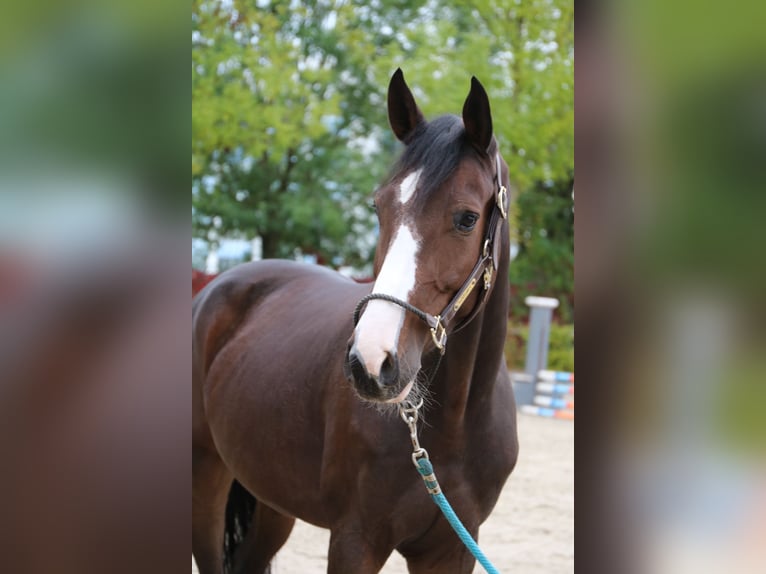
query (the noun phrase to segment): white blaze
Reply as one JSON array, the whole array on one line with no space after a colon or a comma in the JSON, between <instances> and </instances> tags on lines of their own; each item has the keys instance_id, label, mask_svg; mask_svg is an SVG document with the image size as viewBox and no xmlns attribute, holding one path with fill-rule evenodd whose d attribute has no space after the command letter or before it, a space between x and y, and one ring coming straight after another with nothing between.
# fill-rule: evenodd
<instances>
[{"instance_id":1,"label":"white blaze","mask_svg":"<svg viewBox=\"0 0 766 574\"><path fill-rule=\"evenodd\" d=\"M417 170L417 171L410 173L402 182L400 186L400 200L402 204L407 203L412 196L417 187L417 184L422 170Z\"/></svg>"},{"instance_id":2,"label":"white blaze","mask_svg":"<svg viewBox=\"0 0 766 574\"><path fill-rule=\"evenodd\" d=\"M370 300L367 305L356 328L355 347L370 375L378 376L387 353L396 351L399 334L406 312L398 305L383 300ZM402 225L397 230L375 283L372 292L388 294L406 302L415 284L416 270L416 261L419 244L409 226Z\"/></svg>"},{"instance_id":3,"label":"white blaze","mask_svg":"<svg viewBox=\"0 0 766 574\"><path fill-rule=\"evenodd\" d=\"M406 312L398 305L380 300L371 300L367 305L356 328L355 347L365 366L367 372L374 376L379 376L381 367L388 353L394 353L397 347L399 334ZM419 244L412 230L404 223L396 230L379 274L371 292L391 295L406 302L415 284L416 270L416 262ZM417 170L405 176L400 185L398 198L401 204L406 204L416 191L419 178L422 170Z\"/></svg>"}]
</instances>

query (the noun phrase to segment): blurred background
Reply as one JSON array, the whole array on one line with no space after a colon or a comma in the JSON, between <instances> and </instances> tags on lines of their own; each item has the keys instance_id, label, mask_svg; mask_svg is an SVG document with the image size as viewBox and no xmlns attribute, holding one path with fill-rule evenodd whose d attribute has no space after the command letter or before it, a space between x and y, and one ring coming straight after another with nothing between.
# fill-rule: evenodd
<instances>
[{"instance_id":1,"label":"blurred background","mask_svg":"<svg viewBox=\"0 0 766 574\"><path fill-rule=\"evenodd\" d=\"M19 573L169 572L187 565L191 457L189 452L190 392L188 277L188 170L189 103L187 6L143 0L104 3L93 0L39 1L3 4L0 20L0 461L0 571Z\"/></svg>"},{"instance_id":2,"label":"blurred background","mask_svg":"<svg viewBox=\"0 0 766 574\"><path fill-rule=\"evenodd\" d=\"M762 572L766 561L766 320L766 261L764 257L766 200L766 37L762 32L766 11L764 3L734 2L723 13L718 2L650 1L578 5L576 94L577 236L575 248L578 304L577 361L579 379L576 490L579 510L576 522L577 563L585 571L687 573L714 572Z\"/></svg>"}]
</instances>

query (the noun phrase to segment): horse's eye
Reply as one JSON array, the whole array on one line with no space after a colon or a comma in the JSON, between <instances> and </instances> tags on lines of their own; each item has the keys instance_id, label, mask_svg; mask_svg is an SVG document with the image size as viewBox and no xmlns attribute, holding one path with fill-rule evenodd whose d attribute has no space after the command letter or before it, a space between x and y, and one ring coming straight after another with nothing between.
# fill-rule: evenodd
<instances>
[{"instance_id":1,"label":"horse's eye","mask_svg":"<svg viewBox=\"0 0 766 574\"><path fill-rule=\"evenodd\" d=\"M456 229L462 232L468 232L473 229L479 217L480 216L476 213L466 211L457 213L453 217L453 222Z\"/></svg>"},{"instance_id":2,"label":"horse's eye","mask_svg":"<svg viewBox=\"0 0 766 574\"><path fill-rule=\"evenodd\" d=\"M372 200L369 205L370 209L372 209L376 215L378 214L378 210L377 203L376 204L375 200Z\"/></svg>"}]
</instances>

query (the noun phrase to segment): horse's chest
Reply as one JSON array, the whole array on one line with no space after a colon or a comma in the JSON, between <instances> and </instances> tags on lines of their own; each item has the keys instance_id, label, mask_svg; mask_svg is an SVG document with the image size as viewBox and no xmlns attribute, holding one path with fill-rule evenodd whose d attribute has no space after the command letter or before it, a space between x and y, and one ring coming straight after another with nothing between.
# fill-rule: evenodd
<instances>
[{"instance_id":1,"label":"horse's chest","mask_svg":"<svg viewBox=\"0 0 766 574\"><path fill-rule=\"evenodd\" d=\"M513 462L509 449L477 456L469 449L454 450L450 452L441 452L437 449L432 449L431 460L435 475L442 491L456 510L471 516L473 521L483 522L494 507L500 492L512 468ZM388 493L387 508L399 507L399 512L408 514L434 510L436 508L429 496L428 491L420 474L408 459L408 464L389 469L386 473L388 477L388 486L382 490Z\"/></svg>"},{"instance_id":2,"label":"horse's chest","mask_svg":"<svg viewBox=\"0 0 766 574\"><path fill-rule=\"evenodd\" d=\"M443 537L437 533L443 530L441 514L431 497L420 475L409 460L407 466L391 469L386 479L368 481L365 488L362 523L376 531L385 531L395 547L404 544L413 549L432 544L435 535L438 540ZM500 465L489 464L479 471L459 458L449 459L436 456L432 459L436 476L443 493L462 522L471 530L485 521L494 507L507 474Z\"/></svg>"},{"instance_id":3,"label":"horse's chest","mask_svg":"<svg viewBox=\"0 0 766 574\"><path fill-rule=\"evenodd\" d=\"M451 502L454 497L456 504L465 504L474 509L483 522L494 507L502 489L515 464L517 456L517 443L514 435L507 436L494 436L492 440L467 441L463 447L458 449L448 449L442 452L435 450L431 456L435 474L445 495Z\"/></svg>"},{"instance_id":4,"label":"horse's chest","mask_svg":"<svg viewBox=\"0 0 766 574\"><path fill-rule=\"evenodd\" d=\"M465 456L445 468L439 463L438 459L434 461L434 471L445 495L449 497L450 491L464 498L484 517L493 508L500 490L509 473L507 466L503 461L489 456L476 458L469 456Z\"/></svg>"}]
</instances>

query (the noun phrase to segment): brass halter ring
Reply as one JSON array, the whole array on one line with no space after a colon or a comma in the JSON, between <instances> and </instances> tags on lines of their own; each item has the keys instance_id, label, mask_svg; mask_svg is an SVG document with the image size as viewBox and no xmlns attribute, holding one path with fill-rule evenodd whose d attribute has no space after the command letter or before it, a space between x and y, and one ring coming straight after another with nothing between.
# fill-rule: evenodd
<instances>
[{"instance_id":1,"label":"brass halter ring","mask_svg":"<svg viewBox=\"0 0 766 574\"><path fill-rule=\"evenodd\" d=\"M436 325L432 328L430 330L433 341L438 350L443 354L445 351L445 347L447 336L446 329L442 323L440 315L435 316L436 321Z\"/></svg>"},{"instance_id":2,"label":"brass halter ring","mask_svg":"<svg viewBox=\"0 0 766 574\"><path fill-rule=\"evenodd\" d=\"M506 187L502 183L501 165L499 153L496 153L496 177L499 188L496 197L496 202L503 219L507 219L506 205L508 201L507 191Z\"/></svg>"},{"instance_id":3,"label":"brass halter ring","mask_svg":"<svg viewBox=\"0 0 766 574\"><path fill-rule=\"evenodd\" d=\"M506 206L507 200L508 202L507 190L505 186L501 185L496 196L496 202L502 216L505 220L507 217Z\"/></svg>"}]
</instances>

